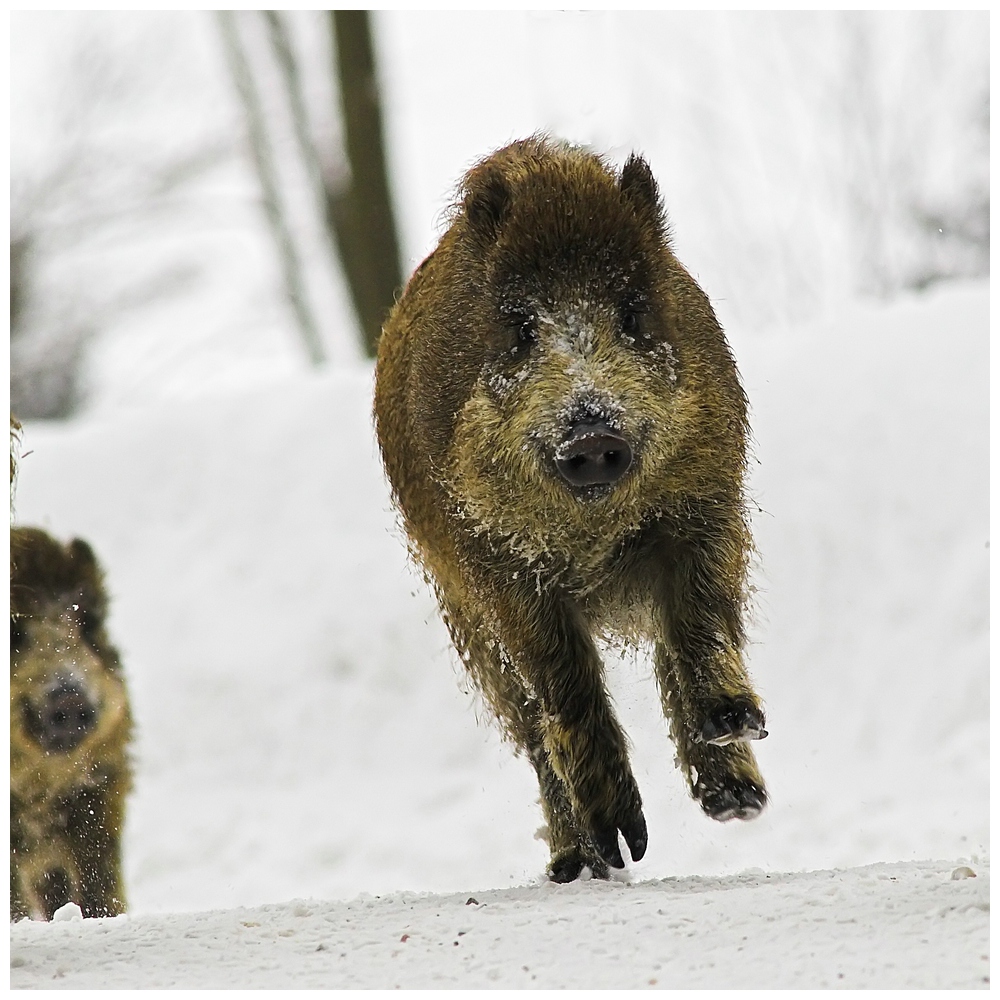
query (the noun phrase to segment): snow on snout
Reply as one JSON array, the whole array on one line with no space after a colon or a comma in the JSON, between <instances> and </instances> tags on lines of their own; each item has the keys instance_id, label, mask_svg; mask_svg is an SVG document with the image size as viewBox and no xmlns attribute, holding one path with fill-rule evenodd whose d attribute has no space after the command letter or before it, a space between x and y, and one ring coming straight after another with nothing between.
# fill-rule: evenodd
<instances>
[{"instance_id":1,"label":"snow on snout","mask_svg":"<svg viewBox=\"0 0 1000 1000\"><path fill-rule=\"evenodd\" d=\"M562 313L554 314L542 311L538 315L538 323L539 331L549 351L566 356L570 365L565 371L572 376L580 367L580 363L591 357L595 350L596 340L594 325L588 315L589 305L586 301Z\"/></svg>"}]
</instances>

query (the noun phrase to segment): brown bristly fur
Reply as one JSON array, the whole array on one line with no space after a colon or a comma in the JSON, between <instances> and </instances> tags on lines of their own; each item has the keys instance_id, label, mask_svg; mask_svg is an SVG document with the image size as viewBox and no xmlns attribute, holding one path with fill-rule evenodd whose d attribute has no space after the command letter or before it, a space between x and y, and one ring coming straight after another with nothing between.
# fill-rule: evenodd
<instances>
[{"instance_id":1,"label":"brown bristly fur","mask_svg":"<svg viewBox=\"0 0 1000 1000\"><path fill-rule=\"evenodd\" d=\"M75 902L86 916L109 916L124 912L126 904L121 865L121 840L126 797L131 785L132 770L128 755L132 729L128 697L118 655L105 632L107 601L101 572L90 546L77 538L65 546L38 528L11 528L11 671L10 690L11 794L11 920L23 917L46 920L64 903ZM68 749L45 748L31 724L49 692L67 682L86 695L95 719L78 744Z\"/></svg>"},{"instance_id":2,"label":"brown bristly fur","mask_svg":"<svg viewBox=\"0 0 1000 1000\"><path fill-rule=\"evenodd\" d=\"M748 407L731 353L707 297L674 256L657 186L645 161L633 155L619 173L586 150L535 135L490 155L467 173L449 229L413 276L384 327L377 362L375 417L384 463L414 555L428 573L458 652L506 733L536 767L548 827L553 879L572 880L586 864L598 876L622 864L616 837L621 830L635 860L645 849L645 823L623 733L608 699L594 639L606 635L651 645L663 704L691 792L714 818L752 817L767 798L748 741L764 736L762 710L742 662L750 537L744 502ZM599 419L631 443L634 459L625 477L608 489L574 490L555 472L555 459L573 421Z\"/></svg>"}]
</instances>

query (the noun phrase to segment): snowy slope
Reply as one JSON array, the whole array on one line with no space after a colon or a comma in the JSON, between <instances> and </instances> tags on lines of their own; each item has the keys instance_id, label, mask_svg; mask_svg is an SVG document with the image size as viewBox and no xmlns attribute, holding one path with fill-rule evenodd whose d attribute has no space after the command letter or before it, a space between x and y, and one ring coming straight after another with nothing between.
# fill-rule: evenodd
<instances>
[{"instance_id":1,"label":"snowy slope","mask_svg":"<svg viewBox=\"0 0 1000 1000\"><path fill-rule=\"evenodd\" d=\"M113 599L111 630L122 650L138 721L137 778L126 831L126 871L132 914L126 921L14 929L15 942L45 950L102 935L185 935L188 918L152 915L373 894L401 903L400 891L474 893L536 883L546 860L531 768L502 745L467 692L425 586L410 569L391 513L370 426L371 369L362 367L285 378L243 392L110 414L58 427L28 426L17 500L18 521L89 539L104 562ZM962 863L984 873L988 838L988 288L975 284L942 288L882 308L849 306L834 321L760 336L730 332L754 411L759 600L749 664L767 704L769 737L758 749L773 805L755 824L716 824L704 818L682 790L647 662L610 663L610 682L629 737L650 830L650 851L629 875L637 899L663 891L663 878L839 868L930 858L950 859L935 868L901 868L911 878L943 878ZM521 907L550 890L543 886L496 897ZM240 923L232 914L203 915L222 938ZM580 886L581 899L610 899L617 887ZM781 878L792 894L809 895L810 878ZM846 885L869 885L871 873L836 875ZM930 909L918 892L906 909L916 918ZM308 904L315 913L345 913L344 906ZM268 922L293 911L272 905Z\"/></svg>"},{"instance_id":2,"label":"snowy slope","mask_svg":"<svg viewBox=\"0 0 1000 1000\"><path fill-rule=\"evenodd\" d=\"M553 988L752 988L985 988L988 984L989 871L924 862L786 875L753 872L721 878L671 878L632 885L596 881L437 896L397 894L338 903L302 900L250 909L39 924L24 921L12 928L12 988L329 988L334 989Z\"/></svg>"}]
</instances>

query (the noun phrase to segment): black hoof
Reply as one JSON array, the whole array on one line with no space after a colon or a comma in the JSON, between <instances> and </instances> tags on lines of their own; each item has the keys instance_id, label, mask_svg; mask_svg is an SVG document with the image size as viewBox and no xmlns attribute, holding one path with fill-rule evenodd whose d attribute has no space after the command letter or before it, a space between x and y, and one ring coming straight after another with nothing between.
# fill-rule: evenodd
<instances>
[{"instance_id":1,"label":"black hoof","mask_svg":"<svg viewBox=\"0 0 1000 1000\"><path fill-rule=\"evenodd\" d=\"M752 741L765 738L768 734L764 727L764 720L762 712L747 699L727 699L711 711L699 731L692 734L692 742L723 746L736 742Z\"/></svg>"},{"instance_id":2,"label":"black hoof","mask_svg":"<svg viewBox=\"0 0 1000 1000\"><path fill-rule=\"evenodd\" d=\"M611 868L620 869L624 868L625 863L622 856L618 842L618 830L615 826L592 832L592 839L599 855Z\"/></svg>"},{"instance_id":3,"label":"black hoof","mask_svg":"<svg viewBox=\"0 0 1000 1000\"><path fill-rule=\"evenodd\" d=\"M639 861L645 854L648 839L646 822L641 811L637 811L633 816L626 820L619 821L621 825L617 827L606 827L593 832L591 836L598 854L610 867L618 869L624 868L625 864L619 847L618 834L619 828L630 851L632 861Z\"/></svg>"},{"instance_id":4,"label":"black hoof","mask_svg":"<svg viewBox=\"0 0 1000 1000\"><path fill-rule=\"evenodd\" d=\"M707 787L700 784L696 786L694 792L706 814L717 821L723 822L733 819L750 820L756 818L763 810L767 803L767 795L762 786L748 780L731 779L724 784L714 787Z\"/></svg>"},{"instance_id":5,"label":"black hoof","mask_svg":"<svg viewBox=\"0 0 1000 1000\"><path fill-rule=\"evenodd\" d=\"M578 878L585 867L589 868L593 878L607 879L609 874L607 865L602 860L586 855L579 851L573 851L552 861L549 867L548 876L551 881L561 884L572 882Z\"/></svg>"},{"instance_id":6,"label":"black hoof","mask_svg":"<svg viewBox=\"0 0 1000 1000\"><path fill-rule=\"evenodd\" d=\"M648 839L646 823L643 815L640 813L634 822L621 828L622 834L628 846L634 863L640 861L645 853Z\"/></svg>"}]
</instances>

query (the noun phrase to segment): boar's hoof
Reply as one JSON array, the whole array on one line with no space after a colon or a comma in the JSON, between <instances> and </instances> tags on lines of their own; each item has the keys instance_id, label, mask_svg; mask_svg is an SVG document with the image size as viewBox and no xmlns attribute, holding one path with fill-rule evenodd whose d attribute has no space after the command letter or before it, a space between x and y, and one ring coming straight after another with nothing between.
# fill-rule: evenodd
<instances>
[{"instance_id":1,"label":"boar's hoof","mask_svg":"<svg viewBox=\"0 0 1000 1000\"><path fill-rule=\"evenodd\" d=\"M632 450L627 440L603 421L592 421L578 422L572 429L568 437L556 450L555 465L560 475L573 487L583 487L614 484L624 476L632 464Z\"/></svg>"},{"instance_id":2,"label":"boar's hoof","mask_svg":"<svg viewBox=\"0 0 1000 1000\"><path fill-rule=\"evenodd\" d=\"M68 752L80 744L95 724L97 716L96 708L78 685L70 681L62 681L47 691L40 706L25 703L25 723L30 733L44 749L50 752Z\"/></svg>"},{"instance_id":3,"label":"boar's hoof","mask_svg":"<svg viewBox=\"0 0 1000 1000\"><path fill-rule=\"evenodd\" d=\"M710 817L718 821L723 822L733 819L750 820L756 818L763 810L767 803L766 791L759 785L747 779L730 778L718 785L709 786L699 783L694 790L695 797L700 801L703 811Z\"/></svg>"},{"instance_id":4,"label":"boar's hoof","mask_svg":"<svg viewBox=\"0 0 1000 1000\"><path fill-rule=\"evenodd\" d=\"M591 836L598 853L610 867L618 869L625 868L618 841L618 831L620 830L629 848L633 861L639 861L645 854L647 843L647 829L645 820L641 810L628 820L623 821L619 827L609 826L592 831Z\"/></svg>"},{"instance_id":5,"label":"boar's hoof","mask_svg":"<svg viewBox=\"0 0 1000 1000\"><path fill-rule=\"evenodd\" d=\"M604 861L578 849L574 849L552 860L548 872L549 879L553 882L563 884L571 882L577 879L585 867L589 868L593 877L599 879L607 879L609 874L608 867Z\"/></svg>"},{"instance_id":6,"label":"boar's hoof","mask_svg":"<svg viewBox=\"0 0 1000 1000\"><path fill-rule=\"evenodd\" d=\"M768 734L764 727L763 714L747 699L727 699L710 712L700 731L693 733L693 742L722 746L737 742L751 741L765 738Z\"/></svg>"}]
</instances>

